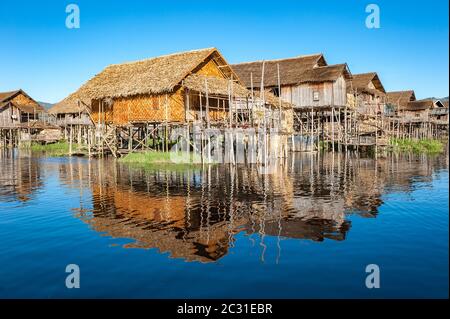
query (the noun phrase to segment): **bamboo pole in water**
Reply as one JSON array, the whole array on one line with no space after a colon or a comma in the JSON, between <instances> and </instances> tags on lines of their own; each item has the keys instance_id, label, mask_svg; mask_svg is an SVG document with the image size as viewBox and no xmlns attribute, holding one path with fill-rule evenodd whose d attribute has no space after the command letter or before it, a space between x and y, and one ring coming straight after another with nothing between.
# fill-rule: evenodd
<instances>
[{"instance_id":1,"label":"bamboo pole in water","mask_svg":"<svg viewBox=\"0 0 450 319\"><path fill-rule=\"evenodd\" d=\"M73 135L73 131L71 126L70 128L69 143L69 156L73 155L72 154L72 147Z\"/></svg>"}]
</instances>

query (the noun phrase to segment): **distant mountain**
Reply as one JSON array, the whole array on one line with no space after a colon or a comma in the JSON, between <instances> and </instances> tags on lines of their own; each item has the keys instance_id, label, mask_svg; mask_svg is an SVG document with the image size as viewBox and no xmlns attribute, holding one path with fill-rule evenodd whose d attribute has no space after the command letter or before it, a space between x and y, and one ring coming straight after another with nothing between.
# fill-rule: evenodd
<instances>
[{"instance_id":1,"label":"distant mountain","mask_svg":"<svg viewBox=\"0 0 450 319\"><path fill-rule=\"evenodd\" d=\"M38 101L39 104L47 110L51 108L54 104L51 103L43 102Z\"/></svg>"},{"instance_id":2,"label":"distant mountain","mask_svg":"<svg viewBox=\"0 0 450 319\"><path fill-rule=\"evenodd\" d=\"M442 102L447 101L449 100L449 96L440 98L433 97L429 97L428 99L439 100Z\"/></svg>"}]
</instances>

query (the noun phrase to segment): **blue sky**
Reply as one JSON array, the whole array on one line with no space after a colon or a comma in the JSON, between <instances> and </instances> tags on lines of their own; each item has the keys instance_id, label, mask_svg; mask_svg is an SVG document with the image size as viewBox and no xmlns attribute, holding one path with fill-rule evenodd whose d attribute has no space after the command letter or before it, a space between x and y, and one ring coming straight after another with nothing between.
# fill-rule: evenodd
<instances>
[{"instance_id":1,"label":"blue sky","mask_svg":"<svg viewBox=\"0 0 450 319\"><path fill-rule=\"evenodd\" d=\"M22 88L38 101L58 102L109 64L135 60L170 53L206 47L217 47L230 63L279 58L323 52L329 64L347 62L352 73L377 71L387 90L415 89L417 98L448 96L449 79L448 0L413 1L357 0L291 1L166 1L108 1L98 0L44 1L2 1L0 5L0 35L3 40L0 52L0 67L3 76L0 80L0 91ZM368 3L376 3L380 8L381 29L369 29L365 27L366 12L365 8ZM72 2L79 5L81 16L81 29L67 29L65 7Z\"/></svg>"}]
</instances>

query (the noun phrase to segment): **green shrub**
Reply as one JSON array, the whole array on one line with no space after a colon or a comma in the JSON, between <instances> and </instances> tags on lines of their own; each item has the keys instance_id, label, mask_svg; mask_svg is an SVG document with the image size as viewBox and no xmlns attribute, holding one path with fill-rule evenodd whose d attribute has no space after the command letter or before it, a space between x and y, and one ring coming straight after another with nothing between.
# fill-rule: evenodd
<instances>
[{"instance_id":1,"label":"green shrub","mask_svg":"<svg viewBox=\"0 0 450 319\"><path fill-rule=\"evenodd\" d=\"M403 139L391 138L390 143L393 147L393 151L402 151L418 153L438 153L443 151L444 146L442 142L438 140L430 139L417 140L409 139Z\"/></svg>"}]
</instances>

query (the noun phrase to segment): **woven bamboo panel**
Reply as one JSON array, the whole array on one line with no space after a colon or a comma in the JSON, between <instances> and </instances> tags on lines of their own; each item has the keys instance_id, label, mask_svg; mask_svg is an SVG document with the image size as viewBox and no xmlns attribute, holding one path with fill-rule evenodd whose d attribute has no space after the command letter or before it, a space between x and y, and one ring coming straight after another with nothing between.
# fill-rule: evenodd
<instances>
[{"instance_id":1,"label":"woven bamboo panel","mask_svg":"<svg viewBox=\"0 0 450 319\"><path fill-rule=\"evenodd\" d=\"M210 60L204 64L197 72L194 73L207 76L213 76L222 77L223 79L224 76L220 70L217 66L215 62L211 60Z\"/></svg>"},{"instance_id":2,"label":"woven bamboo panel","mask_svg":"<svg viewBox=\"0 0 450 319\"><path fill-rule=\"evenodd\" d=\"M171 121L178 121L183 122L185 119L185 109L184 94L184 90L180 88L173 94L172 95L170 99L170 115Z\"/></svg>"},{"instance_id":3,"label":"woven bamboo panel","mask_svg":"<svg viewBox=\"0 0 450 319\"><path fill-rule=\"evenodd\" d=\"M156 96L149 96L139 96L116 99L114 102L114 123L120 125L126 124L133 121L165 121L166 109L168 102L165 97L160 95Z\"/></svg>"},{"instance_id":4,"label":"woven bamboo panel","mask_svg":"<svg viewBox=\"0 0 450 319\"><path fill-rule=\"evenodd\" d=\"M106 121L105 122L110 124L113 120L113 108L105 103L103 105L103 110L101 110L100 122ZM92 117L96 124L99 120L99 114L100 104L98 100L93 100L92 103L91 109Z\"/></svg>"},{"instance_id":5,"label":"woven bamboo panel","mask_svg":"<svg viewBox=\"0 0 450 319\"><path fill-rule=\"evenodd\" d=\"M115 99L113 105L111 106L104 105L100 120L119 125L125 125L131 122L163 122L167 120L169 122L180 121L184 121L184 103L181 91L180 90L170 95L146 95L130 97ZM95 122L97 122L99 117L99 103L94 101L92 105L92 116Z\"/></svg>"},{"instance_id":6,"label":"woven bamboo panel","mask_svg":"<svg viewBox=\"0 0 450 319\"><path fill-rule=\"evenodd\" d=\"M224 111L211 110L209 113L210 119L210 120L214 121L218 121L227 119L228 117L228 112Z\"/></svg>"}]
</instances>

